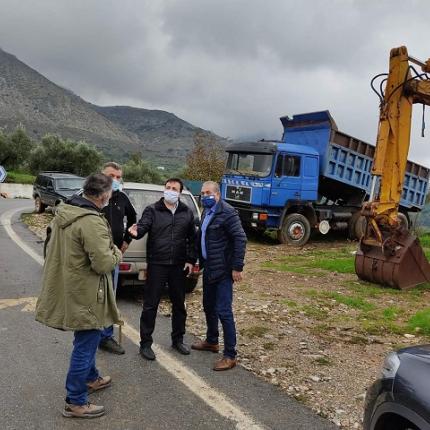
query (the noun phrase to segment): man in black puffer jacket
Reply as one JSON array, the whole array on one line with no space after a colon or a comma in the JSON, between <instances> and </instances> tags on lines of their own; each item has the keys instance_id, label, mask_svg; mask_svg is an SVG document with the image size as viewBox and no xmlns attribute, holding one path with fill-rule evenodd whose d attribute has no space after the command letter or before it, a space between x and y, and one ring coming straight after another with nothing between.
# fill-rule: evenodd
<instances>
[{"instance_id":1,"label":"man in black puffer jacket","mask_svg":"<svg viewBox=\"0 0 430 430\"><path fill-rule=\"evenodd\" d=\"M153 342L152 335L155 325L156 316L162 292L167 282L169 295L172 305L172 346L182 354L187 355L191 352L183 342L183 337L185 333L186 314L185 303L185 277L191 272L196 261L196 248L195 244L196 230L194 215L190 208L179 200L179 196L183 189L183 182L177 178L171 178L166 181L165 186L164 197L154 204L146 207L138 224L131 227L129 231L132 236L140 240L148 232L147 247L147 282L145 288L143 308L140 323L140 355L149 360L155 360L155 355L151 347Z\"/></svg>"},{"instance_id":2,"label":"man in black puffer jacket","mask_svg":"<svg viewBox=\"0 0 430 430\"><path fill-rule=\"evenodd\" d=\"M193 344L192 348L196 350L218 352L219 348L218 341L219 334L218 327L218 320L221 321L224 337L224 347L223 358L215 363L214 370L221 371L233 368L236 364L236 331L232 308L233 292L233 282L241 282L247 240L236 210L230 205L221 199L219 185L215 182L210 181L203 184L201 193L204 210L202 224L199 236L200 254L200 262L203 268L203 304L207 325L207 332L206 339Z\"/></svg>"}]
</instances>

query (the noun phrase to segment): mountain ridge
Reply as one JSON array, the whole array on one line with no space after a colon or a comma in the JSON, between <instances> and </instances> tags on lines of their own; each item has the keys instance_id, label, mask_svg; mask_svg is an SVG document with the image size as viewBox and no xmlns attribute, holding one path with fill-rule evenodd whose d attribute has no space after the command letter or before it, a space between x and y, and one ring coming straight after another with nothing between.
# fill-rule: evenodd
<instances>
[{"instance_id":1,"label":"mountain ridge","mask_svg":"<svg viewBox=\"0 0 430 430\"><path fill-rule=\"evenodd\" d=\"M14 55L0 49L0 127L10 131L21 124L32 138L37 139L48 133L58 134L65 138L84 140L101 150L108 156L124 162L132 153L141 153L145 158L168 165L182 163L193 145L193 138L196 133L202 133L221 141L225 140L209 131L197 127L169 112L128 106L98 106L85 100L70 90L56 84L20 60Z\"/></svg>"}]
</instances>

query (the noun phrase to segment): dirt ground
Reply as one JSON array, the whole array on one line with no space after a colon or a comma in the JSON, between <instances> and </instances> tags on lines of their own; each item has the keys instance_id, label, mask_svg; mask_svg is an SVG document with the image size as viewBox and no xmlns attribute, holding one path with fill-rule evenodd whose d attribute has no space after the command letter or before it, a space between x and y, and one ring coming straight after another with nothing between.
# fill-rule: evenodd
<instances>
[{"instance_id":1,"label":"dirt ground","mask_svg":"<svg viewBox=\"0 0 430 430\"><path fill-rule=\"evenodd\" d=\"M277 244L267 236L262 239L253 238L248 243L243 281L235 286L234 309L238 334L238 351L240 364L249 371L282 388L287 393L344 429L358 429L362 427L362 417L366 388L379 376L385 355L394 348L428 342L428 338L416 330L410 330L406 323L412 311L428 303L430 291L425 287L415 292L406 293L384 289L360 282L349 267L357 244L341 240L311 242L301 250ZM188 331L196 336L205 337L205 325L202 303L202 292L199 288L187 297ZM36 234L41 235L51 216L42 214L29 217L25 220ZM164 299L159 311L166 316L170 315L170 303ZM339 271L332 269L329 263L340 262ZM345 261L348 267L342 266Z\"/></svg>"}]
</instances>

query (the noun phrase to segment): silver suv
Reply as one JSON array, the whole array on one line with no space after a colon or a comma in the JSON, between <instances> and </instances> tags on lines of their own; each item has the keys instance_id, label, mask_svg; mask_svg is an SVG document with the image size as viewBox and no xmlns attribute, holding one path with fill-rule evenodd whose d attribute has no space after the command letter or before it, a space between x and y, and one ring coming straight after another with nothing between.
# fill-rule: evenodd
<instances>
[{"instance_id":1,"label":"silver suv","mask_svg":"<svg viewBox=\"0 0 430 430\"><path fill-rule=\"evenodd\" d=\"M123 261L119 264L120 276L120 285L135 285L144 283L146 279L146 270L147 266L146 257L146 242L147 234L141 240L133 240L123 257ZM123 190L128 196L136 210L138 219L140 218L144 209L149 205L154 203L163 197L164 187L160 185L125 182ZM189 191L184 190L180 197L181 201L191 209L194 214L197 230L200 220L200 211L195 199ZM193 271L187 279L186 284L186 292L192 292L195 288L198 282L200 271L199 265L196 264Z\"/></svg>"}]
</instances>

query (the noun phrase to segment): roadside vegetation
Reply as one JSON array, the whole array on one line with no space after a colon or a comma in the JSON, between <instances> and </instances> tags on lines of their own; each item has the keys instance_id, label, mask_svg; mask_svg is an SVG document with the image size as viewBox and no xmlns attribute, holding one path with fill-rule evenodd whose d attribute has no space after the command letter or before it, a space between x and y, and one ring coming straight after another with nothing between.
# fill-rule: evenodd
<instances>
[{"instance_id":1,"label":"roadside vegetation","mask_svg":"<svg viewBox=\"0 0 430 430\"><path fill-rule=\"evenodd\" d=\"M0 130L0 164L9 172L5 182L13 183L30 184L34 183L35 177L40 171L58 171L71 173L81 176L85 176L100 170L104 162L108 161L108 157L93 146L83 141L75 141L68 139L64 139L56 135L46 135L39 141L32 141L22 127L18 127L15 131L8 133ZM154 167L150 163L143 159L141 154L137 153L130 156L129 160L124 163L124 180L129 181L156 183L163 183L165 177Z\"/></svg>"},{"instance_id":2,"label":"roadside vegetation","mask_svg":"<svg viewBox=\"0 0 430 430\"><path fill-rule=\"evenodd\" d=\"M5 181L10 183L33 184L37 174L42 171L57 171L66 172L82 176L86 176L101 169L103 163L110 160L108 156L87 142L64 139L60 136L51 134L46 135L39 141L31 140L23 127L18 127L10 133L0 130L0 165L6 168L8 175ZM123 177L125 181L161 184L169 177L176 176L194 180L214 180L219 181L223 173L225 162L225 155L224 148L214 137L201 133L197 133L194 137L194 146L187 157L186 164L173 170L161 171L156 169L151 162L144 157L144 152L133 153L122 163L124 173Z\"/></svg>"}]
</instances>

